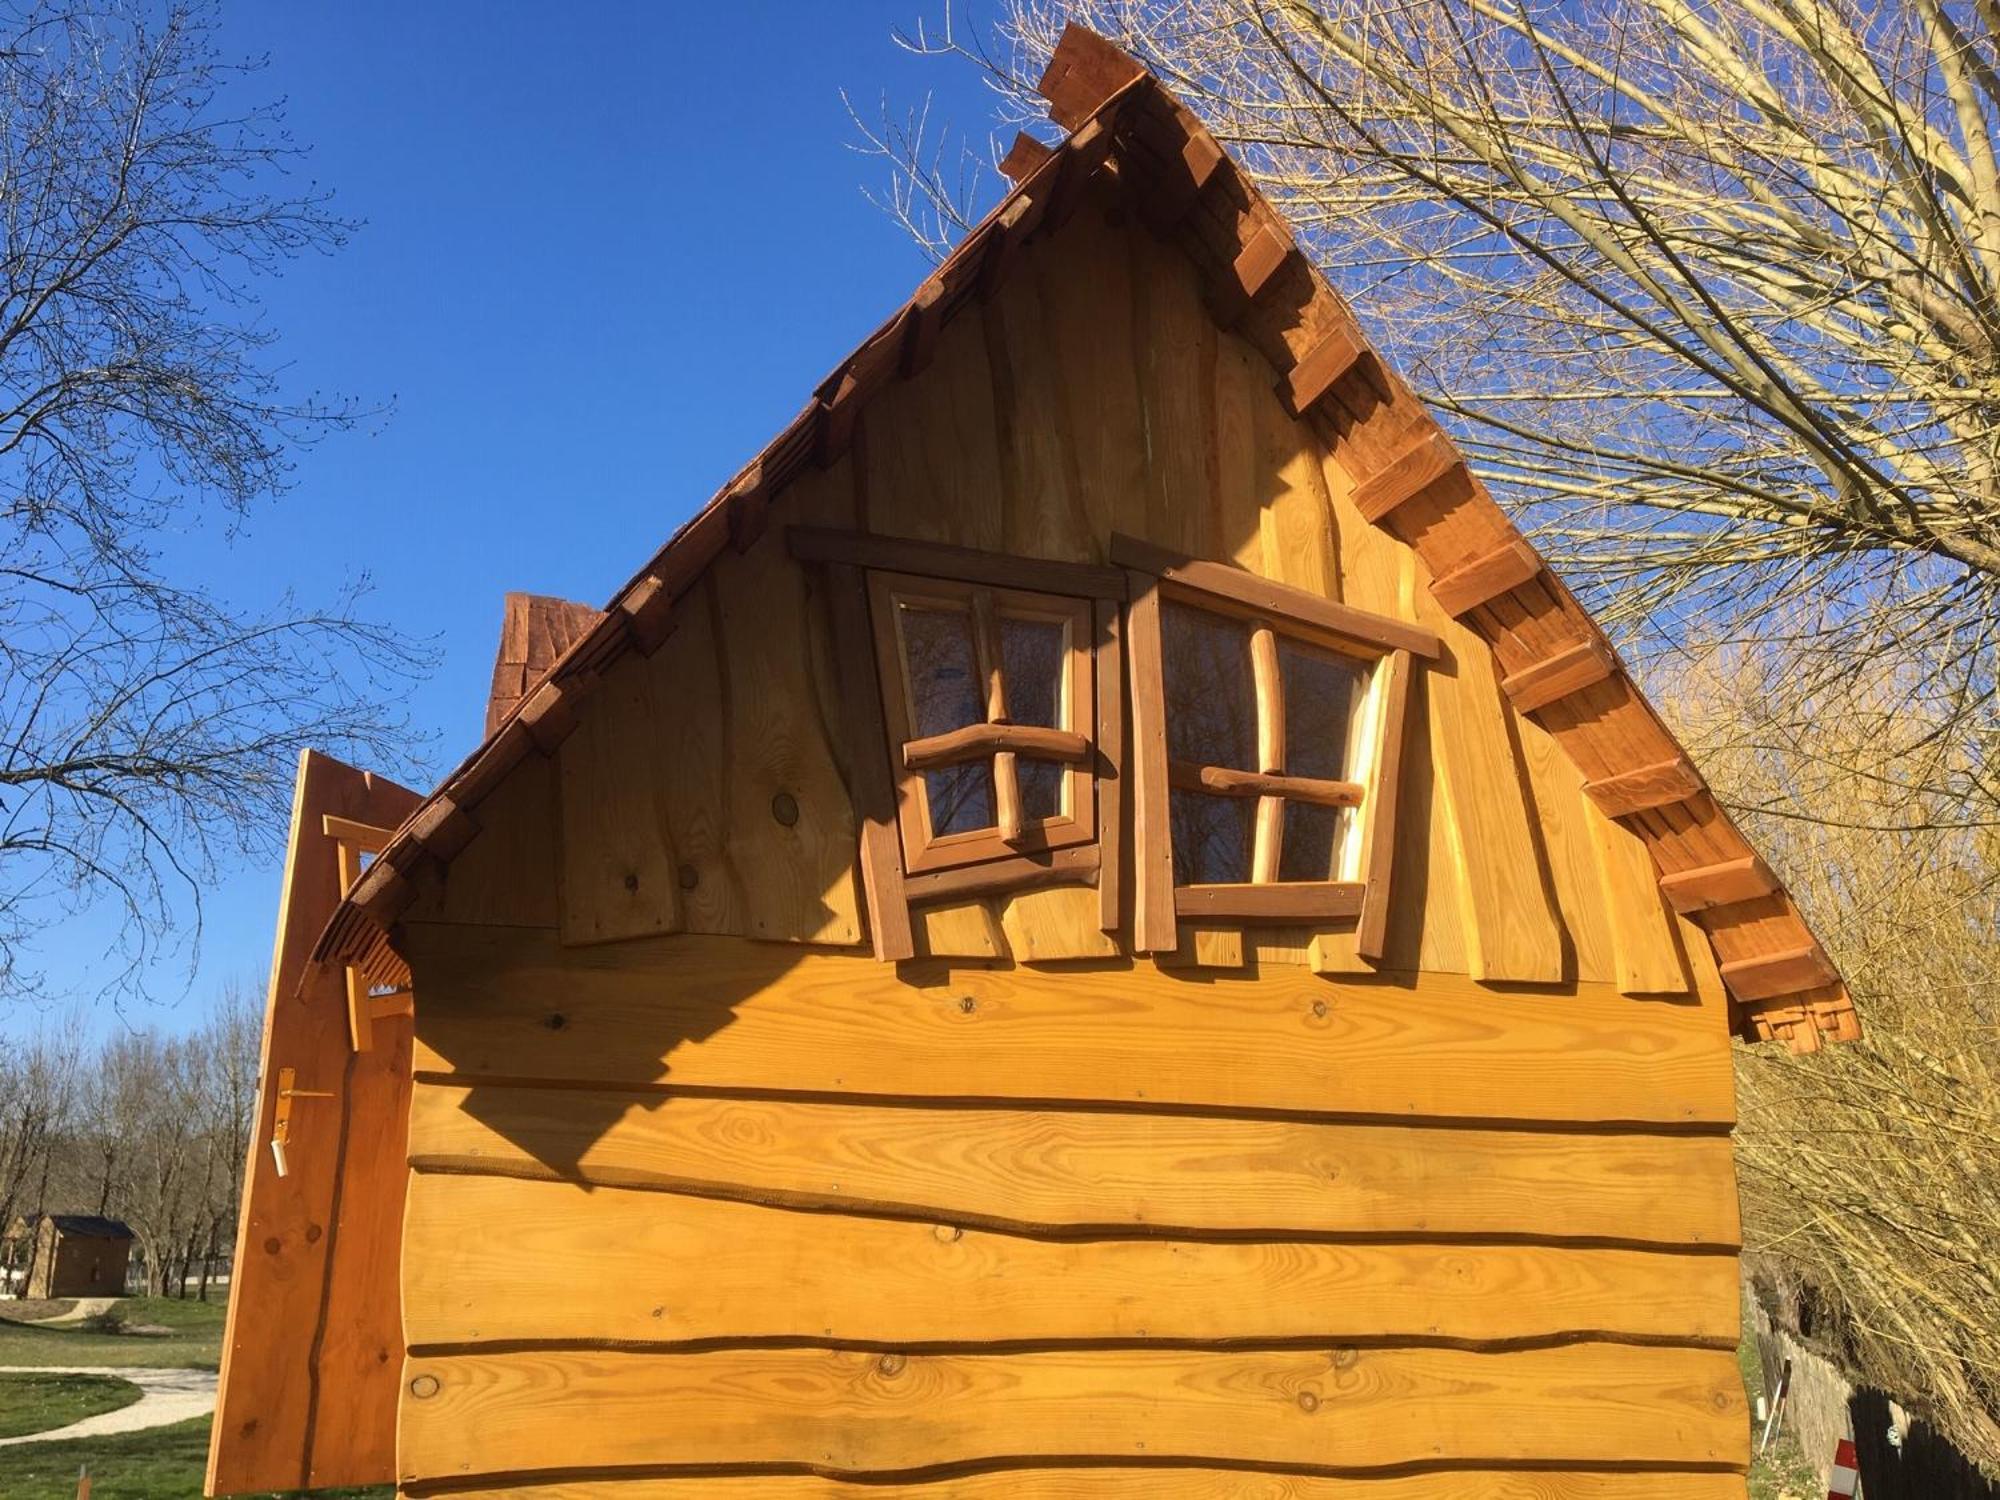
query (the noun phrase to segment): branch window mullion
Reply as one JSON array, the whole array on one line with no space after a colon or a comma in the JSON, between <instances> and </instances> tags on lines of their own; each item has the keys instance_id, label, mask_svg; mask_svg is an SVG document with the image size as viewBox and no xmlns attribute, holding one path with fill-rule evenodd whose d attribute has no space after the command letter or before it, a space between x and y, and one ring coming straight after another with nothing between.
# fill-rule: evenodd
<instances>
[{"instance_id":1,"label":"branch window mullion","mask_svg":"<svg viewBox=\"0 0 2000 1500\"><path fill-rule=\"evenodd\" d=\"M976 658L984 687L985 710L988 724L1009 723L998 617L992 590L979 588L971 593L971 617ZM1001 748L992 755L991 767L995 796L996 824L1001 841L1011 846L1020 844L1024 830L1017 751Z\"/></svg>"},{"instance_id":2,"label":"branch window mullion","mask_svg":"<svg viewBox=\"0 0 2000 1500\"><path fill-rule=\"evenodd\" d=\"M1258 623L1250 634L1251 662L1257 705L1257 756L1261 775L1282 776L1285 772L1285 695L1275 633L1267 623ZM1255 818L1251 881L1257 885L1277 882L1282 859L1285 818L1283 794L1269 789L1259 796Z\"/></svg>"}]
</instances>

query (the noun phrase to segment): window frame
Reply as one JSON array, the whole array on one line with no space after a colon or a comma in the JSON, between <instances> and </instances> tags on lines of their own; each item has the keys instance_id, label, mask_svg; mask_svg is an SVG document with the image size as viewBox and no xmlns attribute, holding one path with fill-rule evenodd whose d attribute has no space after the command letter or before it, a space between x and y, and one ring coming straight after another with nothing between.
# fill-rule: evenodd
<instances>
[{"instance_id":1,"label":"window frame","mask_svg":"<svg viewBox=\"0 0 2000 1500\"><path fill-rule=\"evenodd\" d=\"M1045 853L1097 842L1094 629L1090 599L882 569L868 574L871 613L896 785L905 872L914 876L1023 855ZM939 735L918 737L902 621L912 603L965 614L987 720ZM1000 624L1007 618L1054 621L1064 628L1062 696L1065 726L1052 729L1012 724L1006 711L1006 673L1000 657ZM995 825L942 835L934 831L924 771L986 759L992 764ZM1052 818L1028 819L1020 815L1019 759L1040 760L1062 766L1062 811Z\"/></svg>"},{"instance_id":2,"label":"window frame","mask_svg":"<svg viewBox=\"0 0 2000 1500\"><path fill-rule=\"evenodd\" d=\"M1225 565L1186 558L1123 536L1113 537L1112 560L1128 569L1128 642L1131 679L1136 889L1133 944L1137 952L1173 952L1181 919L1295 923L1355 922L1360 955L1378 959L1384 954L1402 739L1414 659L1438 654L1435 634ZM1177 762L1169 759L1162 608L1170 601L1248 623L1257 708L1258 772ZM1281 638L1330 652L1367 668L1356 733L1364 756L1351 782L1285 776ZM1174 867L1170 799L1176 786L1213 795L1255 796L1257 802L1251 881L1221 884L1179 884ZM1345 878L1321 881L1279 881L1285 803L1327 798L1355 807L1353 831L1341 857Z\"/></svg>"}]
</instances>

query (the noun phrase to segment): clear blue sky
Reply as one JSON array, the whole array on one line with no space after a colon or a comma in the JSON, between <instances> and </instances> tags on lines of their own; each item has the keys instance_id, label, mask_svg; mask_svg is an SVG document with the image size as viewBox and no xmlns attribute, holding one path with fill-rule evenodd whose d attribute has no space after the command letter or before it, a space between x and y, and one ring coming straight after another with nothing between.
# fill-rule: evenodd
<instances>
[{"instance_id":1,"label":"clear blue sky","mask_svg":"<svg viewBox=\"0 0 2000 1500\"><path fill-rule=\"evenodd\" d=\"M297 484L229 547L203 540L227 596L256 603L288 583L310 598L365 570L377 586L375 606L442 649L442 666L410 701L435 773L451 766L478 740L504 591L523 588L601 604L653 549L793 415L817 381L916 286L928 263L861 191L881 183L881 163L858 154L840 90L870 113L884 90L904 105L934 93L934 115L985 133L993 101L968 67L908 57L890 31L938 15L936 0L564 6L344 3L228 6L225 50L270 55L253 88L285 96L293 134L314 149L308 168L365 227L339 256L296 263L264 289L264 306L300 386L397 402L380 429L337 437L302 455ZM278 869L242 868L210 895L200 973L185 994L185 960L156 969L157 1005L127 1006L129 1023L186 1025L226 976L261 978L268 964ZM106 944L101 926L71 924L78 937L40 954L58 983L86 987Z\"/></svg>"}]
</instances>

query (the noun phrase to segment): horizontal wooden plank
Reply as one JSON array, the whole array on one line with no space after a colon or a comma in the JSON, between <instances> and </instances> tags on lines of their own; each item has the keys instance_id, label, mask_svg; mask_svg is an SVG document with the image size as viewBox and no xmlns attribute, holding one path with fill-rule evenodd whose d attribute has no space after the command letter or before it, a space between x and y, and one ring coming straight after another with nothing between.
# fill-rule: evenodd
<instances>
[{"instance_id":1,"label":"horizontal wooden plank","mask_svg":"<svg viewBox=\"0 0 2000 1500\"><path fill-rule=\"evenodd\" d=\"M1517 711L1525 713L1539 710L1607 679L1618 669L1616 658L1607 642L1593 635L1505 677L1500 686Z\"/></svg>"},{"instance_id":2,"label":"horizontal wooden plank","mask_svg":"<svg viewBox=\"0 0 2000 1500\"><path fill-rule=\"evenodd\" d=\"M903 1213L920 1219L1026 1230L1290 1236L1520 1236L1691 1246L1734 1246L1741 1237L1730 1145L1726 1136L1484 1130L1091 1111L951 1109L419 1082L411 1105L410 1152L418 1167L576 1178L584 1182L735 1195L751 1201Z\"/></svg>"},{"instance_id":3,"label":"horizontal wooden plank","mask_svg":"<svg viewBox=\"0 0 2000 1500\"><path fill-rule=\"evenodd\" d=\"M1536 576L1542 566L1540 557L1524 539L1513 537L1496 548L1435 579L1431 586L1432 595L1443 610L1454 617L1462 616Z\"/></svg>"},{"instance_id":4,"label":"horizontal wooden plank","mask_svg":"<svg viewBox=\"0 0 2000 1500\"><path fill-rule=\"evenodd\" d=\"M1690 914L1715 907L1760 899L1777 891L1780 884L1762 859L1753 853L1738 858L1666 875L1660 880L1660 887L1669 904L1682 914Z\"/></svg>"},{"instance_id":5,"label":"horizontal wooden plank","mask_svg":"<svg viewBox=\"0 0 2000 1500\"><path fill-rule=\"evenodd\" d=\"M1465 472L1464 462L1446 434L1433 428L1380 469L1359 480L1351 497L1356 508L1370 523L1380 523L1393 511L1446 479Z\"/></svg>"},{"instance_id":6,"label":"horizontal wooden plank","mask_svg":"<svg viewBox=\"0 0 2000 1500\"><path fill-rule=\"evenodd\" d=\"M1231 1342L1509 1341L1581 1335L1736 1346L1740 1294L1735 1256L1608 1248L1115 1238L1051 1240L938 1223L826 1213L574 1183L421 1172L412 1175L404 1233L402 1325L411 1346L517 1341L649 1343L797 1340L901 1347L1118 1341ZM1229 1194L1230 1178L1218 1173L1214 1192Z\"/></svg>"},{"instance_id":7,"label":"horizontal wooden plank","mask_svg":"<svg viewBox=\"0 0 2000 1500\"><path fill-rule=\"evenodd\" d=\"M1584 783L1583 790L1607 816L1618 817L1671 805L1687 800L1703 790L1704 784L1698 772L1685 758L1677 757Z\"/></svg>"},{"instance_id":8,"label":"horizontal wooden plank","mask_svg":"<svg viewBox=\"0 0 2000 1500\"><path fill-rule=\"evenodd\" d=\"M1122 569L988 552L936 543L793 525L785 535L791 555L804 561L846 564L1032 591L1122 600L1127 590Z\"/></svg>"},{"instance_id":9,"label":"horizontal wooden plank","mask_svg":"<svg viewBox=\"0 0 2000 1500\"><path fill-rule=\"evenodd\" d=\"M1362 881L1344 882L1203 884L1177 887L1174 893L1176 915L1200 918L1230 918L1258 922L1295 922L1358 917L1366 890Z\"/></svg>"},{"instance_id":10,"label":"horizontal wooden plank","mask_svg":"<svg viewBox=\"0 0 2000 1500\"><path fill-rule=\"evenodd\" d=\"M905 1483L851 1480L811 1474L716 1475L578 1480L489 1488L425 1488L424 1494L476 1500L1744 1500L1743 1476L1720 1472L1565 1473L1552 1471L1451 1470L1381 1476L1298 1475L1229 1468L1091 1465L1065 1469L1015 1468Z\"/></svg>"},{"instance_id":11,"label":"horizontal wooden plank","mask_svg":"<svg viewBox=\"0 0 2000 1500\"><path fill-rule=\"evenodd\" d=\"M1249 613L1311 625L1333 636L1381 650L1404 649L1431 660L1440 652L1436 634L1428 629L1358 609L1230 565L1191 557L1121 534L1114 534L1109 547L1113 560L1123 566L1213 598L1201 602L1225 601Z\"/></svg>"},{"instance_id":12,"label":"horizontal wooden plank","mask_svg":"<svg viewBox=\"0 0 2000 1500\"><path fill-rule=\"evenodd\" d=\"M1496 992L1456 975L1330 977L1272 966L1256 976L1187 976L1110 959L1089 970L954 969L945 960L882 966L869 957L723 937L678 935L564 950L546 930L409 923L402 938L420 996L416 1066L420 1071L916 1097L1082 1100L1336 1114L1610 1122L1730 1122L1733 1092L1721 996L1637 1004L1605 985Z\"/></svg>"},{"instance_id":13,"label":"horizontal wooden plank","mask_svg":"<svg viewBox=\"0 0 2000 1500\"><path fill-rule=\"evenodd\" d=\"M1154 1456L1341 1469L1417 1463L1745 1464L1749 1425L1739 1370L1729 1351L1586 1344L1498 1353L1439 1348L1288 1351L1090 1350L947 1356L781 1348L672 1353L580 1350L414 1357L405 1364L405 1385L429 1394L403 1402L398 1459L404 1479L583 1467L795 1465L851 1475L1009 1459Z\"/></svg>"},{"instance_id":14,"label":"horizontal wooden plank","mask_svg":"<svg viewBox=\"0 0 2000 1500\"><path fill-rule=\"evenodd\" d=\"M1815 942L1779 952L1733 960L1720 965L1720 975L1732 994L1744 1001L1770 999L1832 984L1838 977L1830 960Z\"/></svg>"}]
</instances>

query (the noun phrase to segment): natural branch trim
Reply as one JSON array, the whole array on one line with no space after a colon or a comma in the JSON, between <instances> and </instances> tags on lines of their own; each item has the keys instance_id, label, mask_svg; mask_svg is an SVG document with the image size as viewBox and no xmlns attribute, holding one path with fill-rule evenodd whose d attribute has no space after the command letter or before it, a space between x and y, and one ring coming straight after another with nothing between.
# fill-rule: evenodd
<instances>
[{"instance_id":1,"label":"natural branch trim","mask_svg":"<svg viewBox=\"0 0 2000 1500\"><path fill-rule=\"evenodd\" d=\"M1168 767L1169 784L1175 788L1228 797L1271 797L1335 808L1360 806L1366 792L1361 784L1343 781L1254 772L1173 760Z\"/></svg>"},{"instance_id":2,"label":"natural branch trim","mask_svg":"<svg viewBox=\"0 0 2000 1500\"><path fill-rule=\"evenodd\" d=\"M1174 893L1175 915L1188 918L1229 918L1247 921L1293 922L1357 917L1362 908L1365 887L1361 882L1318 882L1306 883L1196 885L1177 887Z\"/></svg>"},{"instance_id":3,"label":"natural branch trim","mask_svg":"<svg viewBox=\"0 0 2000 1500\"><path fill-rule=\"evenodd\" d=\"M1100 867L1100 853L1095 845L1076 845L1053 850L1041 855L1019 855L907 876L904 882L905 897L912 904L1007 892L1053 883L1096 883Z\"/></svg>"},{"instance_id":4,"label":"natural branch trim","mask_svg":"<svg viewBox=\"0 0 2000 1500\"><path fill-rule=\"evenodd\" d=\"M1015 752L1035 758L1073 763L1082 761L1090 754L1090 741L1080 734L1038 726L980 723L905 743L902 752L903 765L911 771L922 771L976 760L1001 752Z\"/></svg>"}]
</instances>

